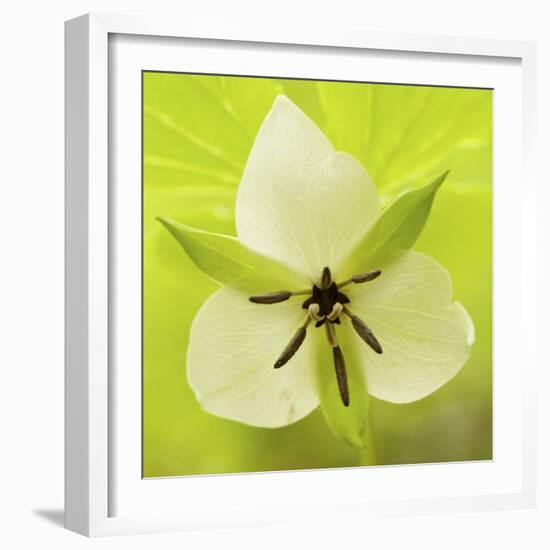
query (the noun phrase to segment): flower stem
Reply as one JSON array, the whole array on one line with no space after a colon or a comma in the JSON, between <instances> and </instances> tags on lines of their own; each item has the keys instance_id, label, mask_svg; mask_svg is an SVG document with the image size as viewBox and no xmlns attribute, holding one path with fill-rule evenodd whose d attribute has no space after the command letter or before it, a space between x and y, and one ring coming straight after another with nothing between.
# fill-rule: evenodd
<instances>
[{"instance_id":1,"label":"flower stem","mask_svg":"<svg viewBox=\"0 0 550 550\"><path fill-rule=\"evenodd\" d=\"M370 466L378 464L377 459L373 433L371 423L371 416L369 415L366 422L365 427L364 440L365 438L365 447L358 450L358 466Z\"/></svg>"}]
</instances>

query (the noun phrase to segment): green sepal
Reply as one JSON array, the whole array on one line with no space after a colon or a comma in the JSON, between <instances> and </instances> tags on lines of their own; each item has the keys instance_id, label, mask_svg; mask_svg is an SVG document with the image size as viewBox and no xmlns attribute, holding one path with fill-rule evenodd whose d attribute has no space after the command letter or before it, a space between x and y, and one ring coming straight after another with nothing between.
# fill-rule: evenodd
<instances>
[{"instance_id":1,"label":"green sepal","mask_svg":"<svg viewBox=\"0 0 550 550\"><path fill-rule=\"evenodd\" d=\"M382 259L411 248L420 236L426 224L437 192L448 175L448 170L431 183L421 188L414 189L401 195L386 207L382 212L380 217L351 253L343 268L345 277L376 268Z\"/></svg>"},{"instance_id":2,"label":"green sepal","mask_svg":"<svg viewBox=\"0 0 550 550\"><path fill-rule=\"evenodd\" d=\"M297 275L289 268L278 262L258 253L245 245L237 238L231 236L209 232L190 227L159 216L158 220L163 224L182 247L197 267L217 283L256 293L278 290L299 288L304 285L304 280Z\"/></svg>"},{"instance_id":3,"label":"green sepal","mask_svg":"<svg viewBox=\"0 0 550 550\"><path fill-rule=\"evenodd\" d=\"M448 170L430 184L418 189L412 190L400 196L383 210L380 218L374 254L378 255L400 249L410 249L418 239L426 224L437 192L449 173Z\"/></svg>"}]
</instances>

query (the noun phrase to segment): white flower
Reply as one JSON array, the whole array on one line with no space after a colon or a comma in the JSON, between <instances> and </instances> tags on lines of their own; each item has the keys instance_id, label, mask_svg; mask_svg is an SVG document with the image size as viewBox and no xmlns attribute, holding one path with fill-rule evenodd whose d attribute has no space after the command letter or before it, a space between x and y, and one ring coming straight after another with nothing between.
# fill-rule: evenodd
<instances>
[{"instance_id":1,"label":"white flower","mask_svg":"<svg viewBox=\"0 0 550 550\"><path fill-rule=\"evenodd\" d=\"M238 239L197 230L161 219L195 262L208 275L224 285L209 298L194 318L187 355L187 379L205 411L259 427L280 427L300 420L321 405L330 426L353 444L362 445L361 429L368 410L368 394L383 400L402 404L423 398L450 380L467 361L474 338L473 324L463 306L452 302L451 279L446 270L430 257L404 249L410 248L424 227L435 193L446 174L430 185L401 197L381 214L377 192L366 170L353 156L335 150L320 129L286 97L279 96L263 122L247 162L237 196L236 221Z\"/></svg>"}]
</instances>

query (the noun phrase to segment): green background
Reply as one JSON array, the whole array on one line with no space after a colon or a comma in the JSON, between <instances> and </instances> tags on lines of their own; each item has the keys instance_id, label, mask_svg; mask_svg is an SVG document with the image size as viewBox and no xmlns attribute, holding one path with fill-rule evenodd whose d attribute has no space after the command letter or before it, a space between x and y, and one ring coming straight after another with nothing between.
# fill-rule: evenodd
<instances>
[{"instance_id":1,"label":"green background","mask_svg":"<svg viewBox=\"0 0 550 550\"><path fill-rule=\"evenodd\" d=\"M492 91L470 89L158 73L143 73L143 291L143 471L145 477L349 466L361 464L357 451L332 435L319 410L294 425L277 429L253 428L203 412L186 381L185 360L190 325L198 308L217 287L193 265L173 237L154 218L161 215L193 227L235 235L234 204L239 180L258 129L278 93L286 95L317 123L336 147L358 158L371 174L385 205L405 190L425 185L449 168L451 173L438 193L427 226L414 248L435 258L449 270L453 280L454 298L462 302L473 318L477 337L468 363L451 382L423 400L402 406L372 399L371 420L378 464L394 464L491 459L492 449Z\"/></svg>"}]
</instances>

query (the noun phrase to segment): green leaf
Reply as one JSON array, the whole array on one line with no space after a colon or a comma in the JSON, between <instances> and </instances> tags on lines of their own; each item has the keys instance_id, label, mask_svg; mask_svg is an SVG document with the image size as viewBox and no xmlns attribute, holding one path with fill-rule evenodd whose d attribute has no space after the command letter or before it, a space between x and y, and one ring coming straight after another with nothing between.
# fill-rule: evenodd
<instances>
[{"instance_id":1,"label":"green leaf","mask_svg":"<svg viewBox=\"0 0 550 550\"><path fill-rule=\"evenodd\" d=\"M303 110L320 128L324 128L326 123L326 114L323 107L320 95L320 85L323 83L319 81L310 81L308 84L303 81L291 79L281 79L280 82L282 89L282 93L286 96Z\"/></svg>"},{"instance_id":2,"label":"green leaf","mask_svg":"<svg viewBox=\"0 0 550 550\"><path fill-rule=\"evenodd\" d=\"M446 168L452 169L456 184L470 183L479 186L490 180L482 176L491 170L491 151L485 149L491 142L492 90L479 90L356 83L317 82L323 110L326 114L325 123L321 126L336 148L352 154L363 163L380 191L393 193L415 186L415 182L432 179ZM485 150L485 154L479 158L479 150ZM298 106L304 107L299 100Z\"/></svg>"},{"instance_id":3,"label":"green leaf","mask_svg":"<svg viewBox=\"0 0 550 550\"><path fill-rule=\"evenodd\" d=\"M284 265L256 252L242 244L237 238L192 228L164 218L159 216L158 220L163 224L179 243L197 267L209 277L218 283L257 293L266 291L301 288L307 283Z\"/></svg>"},{"instance_id":4,"label":"green leaf","mask_svg":"<svg viewBox=\"0 0 550 550\"><path fill-rule=\"evenodd\" d=\"M338 340L344 355L350 396L349 406L344 406L339 393L334 365L332 357L332 352L325 338L324 330L316 332L316 337L320 339L317 349L318 357L316 372L322 412L332 432L339 438L356 448L364 448L367 444L365 436L369 411L370 400L363 368L355 351L356 347L352 342L351 325L338 332Z\"/></svg>"},{"instance_id":5,"label":"green leaf","mask_svg":"<svg viewBox=\"0 0 550 550\"><path fill-rule=\"evenodd\" d=\"M466 151L473 151L491 139L488 121L491 117L492 103L492 91L449 88L396 86L392 85L374 85L371 102L372 114L368 124L370 138L366 150L365 164L379 189L386 191L400 191L425 178L432 178L446 168L456 169L456 155Z\"/></svg>"},{"instance_id":6,"label":"green leaf","mask_svg":"<svg viewBox=\"0 0 550 550\"><path fill-rule=\"evenodd\" d=\"M283 92L280 82L273 79L251 78L244 77L240 78L224 77L220 77L225 94L224 99L227 107L241 123L251 137L251 142L253 141L266 115L270 110L276 97Z\"/></svg>"},{"instance_id":7,"label":"green leaf","mask_svg":"<svg viewBox=\"0 0 550 550\"><path fill-rule=\"evenodd\" d=\"M372 118L372 107L373 95L376 89L371 85L360 83L349 83L343 88L340 82L318 82L317 87L326 118L323 129L337 150L344 151L352 155L362 162L372 177L371 167L366 163L367 159L366 152L368 151Z\"/></svg>"}]
</instances>

